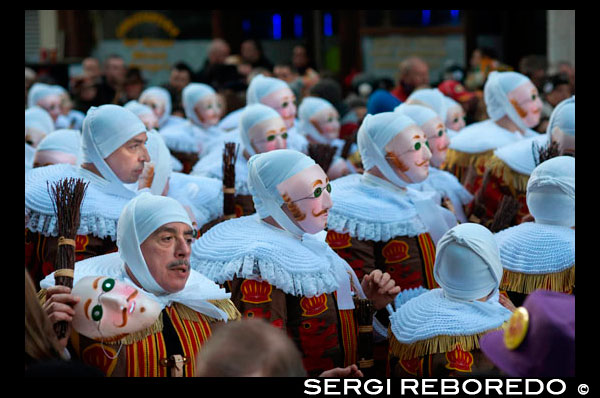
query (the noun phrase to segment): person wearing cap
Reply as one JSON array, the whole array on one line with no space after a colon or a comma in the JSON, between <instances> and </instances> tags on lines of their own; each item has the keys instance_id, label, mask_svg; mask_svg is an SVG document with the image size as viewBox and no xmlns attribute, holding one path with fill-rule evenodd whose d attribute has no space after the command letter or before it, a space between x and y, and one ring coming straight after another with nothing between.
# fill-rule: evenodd
<instances>
[{"instance_id":1,"label":"person wearing cap","mask_svg":"<svg viewBox=\"0 0 600 398\"><path fill-rule=\"evenodd\" d=\"M250 157L258 153L264 153L274 150L287 148L288 130L281 116L271 107L258 103L244 107L241 116L239 129L232 133L233 142L239 144L235 165L235 201L236 217L255 213L255 208L248 185L248 167L247 163ZM222 161L224 145L220 149L216 147L196 164L191 174L223 181L223 168Z\"/></svg>"},{"instance_id":2,"label":"person wearing cap","mask_svg":"<svg viewBox=\"0 0 600 398\"><path fill-rule=\"evenodd\" d=\"M363 174L353 174L332 181L333 206L329 212L327 241L332 248L353 267L359 278L377 268L389 273L401 289L423 286L430 288L435 287L432 273L436 242L449 227L456 224L456 218L453 213L437 204L440 195L436 192L415 190L412 186L425 180L429 173L429 163L432 155L426 144L426 136L414 120L405 115L394 112L387 112L376 115L367 115L358 132L357 139L365 170Z\"/></svg>"},{"instance_id":3,"label":"person wearing cap","mask_svg":"<svg viewBox=\"0 0 600 398\"><path fill-rule=\"evenodd\" d=\"M108 377L194 377L197 354L216 328L224 322L240 319L240 315L230 300L230 294L204 276L190 268L189 261L193 231L188 212L174 199L144 192L127 203L119 217L117 236L118 251L77 262L74 268L72 290L64 286L54 286L58 271L47 276L42 282L39 296L52 323L65 319L74 331L68 339L70 353L84 363L98 368Z\"/></svg>"},{"instance_id":4,"label":"person wearing cap","mask_svg":"<svg viewBox=\"0 0 600 398\"><path fill-rule=\"evenodd\" d=\"M145 89L140 95L138 102L151 108L158 119L158 125L157 129L162 129L187 121L183 118L172 114L172 103L169 91L162 87L156 86L152 86Z\"/></svg>"},{"instance_id":5,"label":"person wearing cap","mask_svg":"<svg viewBox=\"0 0 600 398\"><path fill-rule=\"evenodd\" d=\"M90 108L83 125L80 165L59 164L33 169L26 174L25 183L25 211L27 220L25 234L25 265L36 284L46 275L53 271L58 241L55 208L48 191L48 186L66 178L74 178L81 179L89 184L81 205L80 224L77 232L75 254L77 260L107 253L116 250L116 225L123 206L136 195L137 183L146 162L150 160L145 145L147 139L145 126L137 116L120 106L110 104Z\"/></svg>"},{"instance_id":6,"label":"person wearing cap","mask_svg":"<svg viewBox=\"0 0 600 398\"><path fill-rule=\"evenodd\" d=\"M304 136L297 131L296 124L297 126L296 113L297 109L295 104L296 98L293 92L285 81L272 77L267 77L262 74L258 74L251 80L246 92L246 105L262 104L270 107L279 113L285 124L288 136L287 141L287 148L299 151L304 153L308 153L308 142ZM239 121L244 109L238 109L227 116L219 126L225 129L232 129L232 126L239 126Z\"/></svg>"},{"instance_id":7,"label":"person wearing cap","mask_svg":"<svg viewBox=\"0 0 600 398\"><path fill-rule=\"evenodd\" d=\"M440 169L445 160L450 140L448 136L444 121L438 114L428 107L419 105L405 103L396 108L395 112L405 115L412 119L422 130L425 135L426 141L426 145L432 154L429 167L429 174L425 180L417 184L412 185L413 188L422 191L426 190L438 193L440 197L439 204L443 205L454 213L459 222L467 222L463 207L470 203L473 197L460 183L455 176L448 172Z\"/></svg>"},{"instance_id":8,"label":"person wearing cap","mask_svg":"<svg viewBox=\"0 0 600 398\"><path fill-rule=\"evenodd\" d=\"M339 255L351 265L359 278L376 270L388 273L401 289L422 287L431 288L436 287L432 274L435 255L435 244L447 229L456 224L456 215L438 204L439 193L430 190L418 191L412 186L425 180L429 174L429 162L432 155L426 144L426 136L414 120L405 115L394 112L386 112L375 115L367 115L357 134L357 142L364 166L365 173L345 176L332 182L333 206L329 212L327 242ZM387 345L384 341L374 348L381 359L387 355Z\"/></svg>"},{"instance_id":9,"label":"person wearing cap","mask_svg":"<svg viewBox=\"0 0 600 398\"><path fill-rule=\"evenodd\" d=\"M81 130L82 125L85 114L79 110L73 109L74 104L68 91L59 85L54 85L52 86L56 91L60 98L60 113L55 122L56 129L70 129Z\"/></svg>"},{"instance_id":10,"label":"person wearing cap","mask_svg":"<svg viewBox=\"0 0 600 398\"><path fill-rule=\"evenodd\" d=\"M502 267L498 250L493 234L486 228L477 224L465 223L456 226L445 233L438 243L434 269L434 277L440 287L429 290L423 289L417 294L409 291L400 293L413 296L404 301L400 295L396 298L396 309L390 317L391 330L390 347L390 376L411 378L418 377L454 377L480 374L495 375L500 373L481 351L479 341L486 332L499 329L511 317L510 304L501 299L498 288L502 277Z\"/></svg>"},{"instance_id":11,"label":"person wearing cap","mask_svg":"<svg viewBox=\"0 0 600 398\"><path fill-rule=\"evenodd\" d=\"M489 332L480 339L481 350L502 372L510 377L535 378L566 378L575 376L575 296L562 293L543 290L537 290L528 296L523 305L516 309L503 330Z\"/></svg>"},{"instance_id":12,"label":"person wearing cap","mask_svg":"<svg viewBox=\"0 0 600 398\"><path fill-rule=\"evenodd\" d=\"M274 326L286 330L302 353L304 366L309 376L316 376L329 369L351 366L357 362L357 342L354 298L371 299L376 310L383 309L400 290L388 275L377 270L366 276L361 283L350 266L327 245L324 232L332 202L330 196L331 186L325 173L311 158L295 150L281 149L252 156L248 163L249 172L248 184L258 214L228 220L216 225L193 244L191 261L192 267L216 282L225 285L232 294L232 300L244 317L263 317Z\"/></svg>"},{"instance_id":13,"label":"person wearing cap","mask_svg":"<svg viewBox=\"0 0 600 398\"><path fill-rule=\"evenodd\" d=\"M542 105L537 89L526 76L516 72L500 72L494 71L489 74L484 87L484 98L489 119L484 121L471 124L463 129L451 142L444 168L454 174L471 193L475 193L482 184L486 161L492 156L494 150L506 145L538 135L532 128L539 123Z\"/></svg>"},{"instance_id":14,"label":"person wearing cap","mask_svg":"<svg viewBox=\"0 0 600 398\"><path fill-rule=\"evenodd\" d=\"M81 134L78 130L66 129L59 129L42 139L36 149L33 161L33 168L42 167L55 164L60 164L64 163L78 166L81 146Z\"/></svg>"},{"instance_id":15,"label":"person wearing cap","mask_svg":"<svg viewBox=\"0 0 600 398\"><path fill-rule=\"evenodd\" d=\"M124 108L130 110L140 118L148 130L158 129L158 119L152 108L135 100L131 100L123 105Z\"/></svg>"},{"instance_id":16,"label":"person wearing cap","mask_svg":"<svg viewBox=\"0 0 600 398\"><path fill-rule=\"evenodd\" d=\"M327 173L331 180L357 171L356 166L353 162L360 163L360 160L357 145L353 143L348 151L346 158L342 158L342 152L346 144L345 140L339 138L340 128L339 113L329 101L319 97L307 96L302 101L298 109L299 120L298 127L298 132L306 137L309 143L326 144L336 148L335 154Z\"/></svg>"},{"instance_id":17,"label":"person wearing cap","mask_svg":"<svg viewBox=\"0 0 600 398\"><path fill-rule=\"evenodd\" d=\"M443 80L436 88L443 93L447 97L458 103L462 107L465 114L465 124L467 121L471 123L479 105L483 100L480 92L476 92L468 91L459 81L453 80Z\"/></svg>"},{"instance_id":18,"label":"person wearing cap","mask_svg":"<svg viewBox=\"0 0 600 398\"><path fill-rule=\"evenodd\" d=\"M154 104L154 108L143 103L133 100L125 104L124 107L137 115L144 124L148 130L157 130L159 127L159 120L157 115L158 103L159 99L151 98L149 101L147 96L146 98L146 102ZM172 170L178 172L183 170L183 164L176 158L172 155L170 155ZM159 89L157 93L161 93ZM154 91L150 91L151 95ZM160 94L155 94L159 97ZM184 119L180 118L183 122Z\"/></svg>"},{"instance_id":19,"label":"person wearing cap","mask_svg":"<svg viewBox=\"0 0 600 398\"><path fill-rule=\"evenodd\" d=\"M49 113L54 123L56 122L61 112L60 105L61 107L61 91L57 88L58 86L41 83L34 83L31 87L28 94L28 108L39 106Z\"/></svg>"},{"instance_id":20,"label":"person wearing cap","mask_svg":"<svg viewBox=\"0 0 600 398\"><path fill-rule=\"evenodd\" d=\"M464 109L461 104L457 102L448 96L444 96L444 101L446 105L446 111L445 124L447 129L448 137L451 139L459 133L466 125L466 115Z\"/></svg>"},{"instance_id":21,"label":"person wearing cap","mask_svg":"<svg viewBox=\"0 0 600 398\"><path fill-rule=\"evenodd\" d=\"M211 86L201 83L189 83L182 91L182 102L187 120L185 123L177 124L169 127L161 128L160 132L173 155L184 165L183 173L189 173L199 158L205 155L220 144L225 133L217 126L222 114L222 108L216 92Z\"/></svg>"},{"instance_id":22,"label":"person wearing cap","mask_svg":"<svg viewBox=\"0 0 600 398\"><path fill-rule=\"evenodd\" d=\"M390 93L402 102L406 101L408 96L418 89L429 85L429 67L423 59L415 56L411 56L400 63L399 67L398 82L396 87Z\"/></svg>"},{"instance_id":23,"label":"person wearing cap","mask_svg":"<svg viewBox=\"0 0 600 398\"><path fill-rule=\"evenodd\" d=\"M55 130L54 123L49 113L44 109L38 106L33 106L25 110L25 170L26 172L32 168L36 148L43 139Z\"/></svg>"},{"instance_id":24,"label":"person wearing cap","mask_svg":"<svg viewBox=\"0 0 600 398\"><path fill-rule=\"evenodd\" d=\"M527 183L526 199L529 210L535 221L523 223L503 230L495 234L499 249L504 272L501 287L516 305L520 305L528 294L538 289L543 289L566 293L574 293L575 283L575 158L568 156L559 156L545 161L534 169Z\"/></svg>"},{"instance_id":25,"label":"person wearing cap","mask_svg":"<svg viewBox=\"0 0 600 398\"><path fill-rule=\"evenodd\" d=\"M223 216L223 180L201 176L195 176L173 171L171 162L173 159L160 133L153 130L147 132L147 140L146 145L151 161L144 163L144 170L138 181L138 190L149 189L152 194L172 197L182 204L190 216L195 232L204 230L209 223Z\"/></svg>"},{"instance_id":26,"label":"person wearing cap","mask_svg":"<svg viewBox=\"0 0 600 398\"><path fill-rule=\"evenodd\" d=\"M485 225L491 225L504 195L508 195L516 200L520 205L516 214L512 219L504 221L504 228L519 224L528 218L529 213L526 201L526 189L529 177L536 166L552 156L566 155L575 156L575 96L558 103L548 124L546 134L539 135L512 143L495 150L492 157L485 164L484 179L489 178L487 184L480 186L476 199L469 207L467 211L471 220Z\"/></svg>"}]
</instances>

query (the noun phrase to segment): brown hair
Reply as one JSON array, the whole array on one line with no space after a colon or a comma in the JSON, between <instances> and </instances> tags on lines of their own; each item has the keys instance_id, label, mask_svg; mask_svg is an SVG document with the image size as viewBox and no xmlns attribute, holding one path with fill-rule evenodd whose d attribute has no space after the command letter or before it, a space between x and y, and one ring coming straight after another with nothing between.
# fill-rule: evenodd
<instances>
[{"instance_id":1,"label":"brown hair","mask_svg":"<svg viewBox=\"0 0 600 398\"><path fill-rule=\"evenodd\" d=\"M220 325L202 348L197 359L196 377L239 377L256 376L279 377L306 377L306 372L303 366L301 353L291 339L280 329L259 318L251 319L246 318L239 321L230 322Z\"/></svg>"},{"instance_id":2,"label":"brown hair","mask_svg":"<svg viewBox=\"0 0 600 398\"><path fill-rule=\"evenodd\" d=\"M35 361L50 359L65 359L62 355L63 350L57 339L51 323L42 307L38 298L31 278L25 268L25 354L30 360Z\"/></svg>"},{"instance_id":3,"label":"brown hair","mask_svg":"<svg viewBox=\"0 0 600 398\"><path fill-rule=\"evenodd\" d=\"M296 221L302 221L306 218L306 214L302 212L296 204L291 201L291 199L287 193L284 193L282 196L283 199Z\"/></svg>"}]
</instances>

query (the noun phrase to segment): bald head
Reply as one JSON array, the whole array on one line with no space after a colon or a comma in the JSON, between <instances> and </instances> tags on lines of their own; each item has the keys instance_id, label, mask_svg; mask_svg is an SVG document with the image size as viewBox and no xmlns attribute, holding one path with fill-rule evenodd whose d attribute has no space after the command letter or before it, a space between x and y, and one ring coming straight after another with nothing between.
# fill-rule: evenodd
<instances>
[{"instance_id":1,"label":"bald head","mask_svg":"<svg viewBox=\"0 0 600 398\"><path fill-rule=\"evenodd\" d=\"M416 88L430 85L429 84L429 69L427 63L420 58L415 56L406 59L399 64L399 82L406 88L410 88L410 92Z\"/></svg>"},{"instance_id":2,"label":"bald head","mask_svg":"<svg viewBox=\"0 0 600 398\"><path fill-rule=\"evenodd\" d=\"M211 43L208 49L208 59L211 64L219 64L224 63L226 58L230 55L230 47L226 41L222 39L214 39Z\"/></svg>"}]
</instances>

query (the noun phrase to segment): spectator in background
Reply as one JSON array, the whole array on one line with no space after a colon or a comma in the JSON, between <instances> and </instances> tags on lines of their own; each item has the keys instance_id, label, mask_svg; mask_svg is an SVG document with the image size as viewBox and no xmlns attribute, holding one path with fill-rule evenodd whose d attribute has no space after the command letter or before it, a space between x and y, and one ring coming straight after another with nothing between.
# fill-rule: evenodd
<instances>
[{"instance_id":1,"label":"spectator in background","mask_svg":"<svg viewBox=\"0 0 600 398\"><path fill-rule=\"evenodd\" d=\"M86 76L90 77L94 83L100 83L101 81L102 73L100 68L100 64L97 58L89 57L82 60L83 74Z\"/></svg>"},{"instance_id":2,"label":"spectator in background","mask_svg":"<svg viewBox=\"0 0 600 398\"><path fill-rule=\"evenodd\" d=\"M185 113L182 104L181 95L183 88L191 82L193 77L193 73L190 67L184 62L177 62L172 67L168 83L164 85L171 97L172 113L182 117L184 117Z\"/></svg>"},{"instance_id":3,"label":"spectator in background","mask_svg":"<svg viewBox=\"0 0 600 398\"><path fill-rule=\"evenodd\" d=\"M92 77L85 74L73 77L71 84L71 89L73 94L74 104L74 109L86 113L89 108L97 105L96 99L98 92L98 88Z\"/></svg>"},{"instance_id":4,"label":"spectator in background","mask_svg":"<svg viewBox=\"0 0 600 398\"><path fill-rule=\"evenodd\" d=\"M541 133L546 132L546 128L551 114L557 104L570 97L572 93L570 83L567 77L558 73L557 75L549 76L542 85L541 97L542 101L542 113L540 122L536 130Z\"/></svg>"},{"instance_id":5,"label":"spectator in background","mask_svg":"<svg viewBox=\"0 0 600 398\"><path fill-rule=\"evenodd\" d=\"M208 48L207 58L201 70L196 74L194 81L210 85L218 91L235 81L240 80L240 75L237 70L237 66L227 62L231 52L229 44L223 39L217 38L212 41Z\"/></svg>"},{"instance_id":6,"label":"spectator in background","mask_svg":"<svg viewBox=\"0 0 600 398\"><path fill-rule=\"evenodd\" d=\"M140 69L136 67L131 67L127 69L125 80L123 87L124 90L123 94L119 100L119 105L123 105L128 102L132 100L137 100L144 89L146 81L145 80Z\"/></svg>"},{"instance_id":7,"label":"spectator in background","mask_svg":"<svg viewBox=\"0 0 600 398\"><path fill-rule=\"evenodd\" d=\"M429 86L429 68L426 62L418 57L414 56L408 58L399 64L398 85L390 92L403 103L406 99L415 89Z\"/></svg>"},{"instance_id":8,"label":"spectator in background","mask_svg":"<svg viewBox=\"0 0 600 398\"><path fill-rule=\"evenodd\" d=\"M485 47L475 48L472 54L469 62L470 66L464 83L467 89L473 91L482 90L489 73L493 71L512 71L511 67L504 64L499 61L496 52L493 48Z\"/></svg>"},{"instance_id":9,"label":"spectator in background","mask_svg":"<svg viewBox=\"0 0 600 398\"><path fill-rule=\"evenodd\" d=\"M570 83L571 89L571 93L575 96L575 68L570 62L566 61L561 61L556 64L557 73L563 75L567 77Z\"/></svg>"},{"instance_id":10,"label":"spectator in background","mask_svg":"<svg viewBox=\"0 0 600 398\"><path fill-rule=\"evenodd\" d=\"M247 39L241 43L240 52L242 59L242 63L246 63L250 65L253 69L258 67L262 67L268 70L272 73L273 69L273 64L265 55L261 44L258 40L252 39Z\"/></svg>"},{"instance_id":11,"label":"spectator in background","mask_svg":"<svg viewBox=\"0 0 600 398\"><path fill-rule=\"evenodd\" d=\"M25 67L25 108L27 108L27 103L28 93L30 88L34 83L36 79L36 74L34 70L28 67Z\"/></svg>"},{"instance_id":12,"label":"spectator in background","mask_svg":"<svg viewBox=\"0 0 600 398\"><path fill-rule=\"evenodd\" d=\"M125 82L127 68L122 57L113 53L107 57L104 62L104 74L101 78L101 82L98 86L98 92L95 100L97 104L117 104L123 92L123 86Z\"/></svg>"},{"instance_id":13,"label":"spectator in background","mask_svg":"<svg viewBox=\"0 0 600 398\"><path fill-rule=\"evenodd\" d=\"M546 71L548 67L548 63L545 56L537 55L529 55L522 58L519 62L519 72L523 74L528 77L540 92L542 91L542 87L546 78Z\"/></svg>"}]
</instances>

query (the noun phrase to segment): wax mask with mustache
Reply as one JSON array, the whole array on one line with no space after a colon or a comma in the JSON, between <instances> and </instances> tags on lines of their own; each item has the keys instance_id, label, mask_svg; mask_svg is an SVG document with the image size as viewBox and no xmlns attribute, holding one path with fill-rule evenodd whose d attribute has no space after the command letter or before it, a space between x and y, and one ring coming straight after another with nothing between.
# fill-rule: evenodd
<instances>
[{"instance_id":1,"label":"wax mask with mustache","mask_svg":"<svg viewBox=\"0 0 600 398\"><path fill-rule=\"evenodd\" d=\"M194 109L196 115L204 127L208 127L213 126L217 124L221 118L223 111L220 103L218 99L217 95L210 95L205 97L200 100L195 104Z\"/></svg>"},{"instance_id":2,"label":"wax mask with mustache","mask_svg":"<svg viewBox=\"0 0 600 398\"><path fill-rule=\"evenodd\" d=\"M72 294L81 298L74 308L75 313L72 323L74 329L79 333L92 339L107 340L142 330L152 325L158 317L161 311L161 305L147 296L142 290L125 283L109 277L99 276L89 276L81 279L73 286Z\"/></svg>"},{"instance_id":3,"label":"wax mask with mustache","mask_svg":"<svg viewBox=\"0 0 600 398\"><path fill-rule=\"evenodd\" d=\"M294 126L296 114L295 96L290 88L284 87L266 95L260 99L261 103L275 109L280 115L284 121L288 129Z\"/></svg>"},{"instance_id":4,"label":"wax mask with mustache","mask_svg":"<svg viewBox=\"0 0 600 398\"><path fill-rule=\"evenodd\" d=\"M275 118L264 120L256 124L249 129L248 134L251 143L256 153L263 153L278 149L285 149L287 145L287 129L283 120L279 117L275 117Z\"/></svg>"},{"instance_id":5,"label":"wax mask with mustache","mask_svg":"<svg viewBox=\"0 0 600 398\"><path fill-rule=\"evenodd\" d=\"M443 122L440 117L435 117L420 126L425 134L427 141L429 150L431 151L431 157L430 162L432 166L439 168L445 160L450 142Z\"/></svg>"},{"instance_id":6,"label":"wax mask with mustache","mask_svg":"<svg viewBox=\"0 0 600 398\"><path fill-rule=\"evenodd\" d=\"M515 109L525 125L530 128L534 127L540 122L542 103L537 89L530 81L526 81L515 88L507 94L507 97Z\"/></svg>"},{"instance_id":7,"label":"wax mask with mustache","mask_svg":"<svg viewBox=\"0 0 600 398\"><path fill-rule=\"evenodd\" d=\"M431 152L428 147L426 137L422 129L415 125L412 125L407 127L393 138L385 147L386 153L386 158L398 176L404 181L408 183L418 183L426 179L429 173L429 162L432 156Z\"/></svg>"},{"instance_id":8,"label":"wax mask with mustache","mask_svg":"<svg viewBox=\"0 0 600 398\"><path fill-rule=\"evenodd\" d=\"M311 122L316 129L328 140L333 140L339 138L340 127L339 114L335 108L331 107L317 112L310 118Z\"/></svg>"},{"instance_id":9,"label":"wax mask with mustache","mask_svg":"<svg viewBox=\"0 0 600 398\"><path fill-rule=\"evenodd\" d=\"M305 169L282 182L277 185L277 189L284 200L283 208L287 215L306 233L314 234L323 230L327 224L327 214L332 205L330 194L331 190L331 186L326 175L320 166L316 164Z\"/></svg>"}]
</instances>

